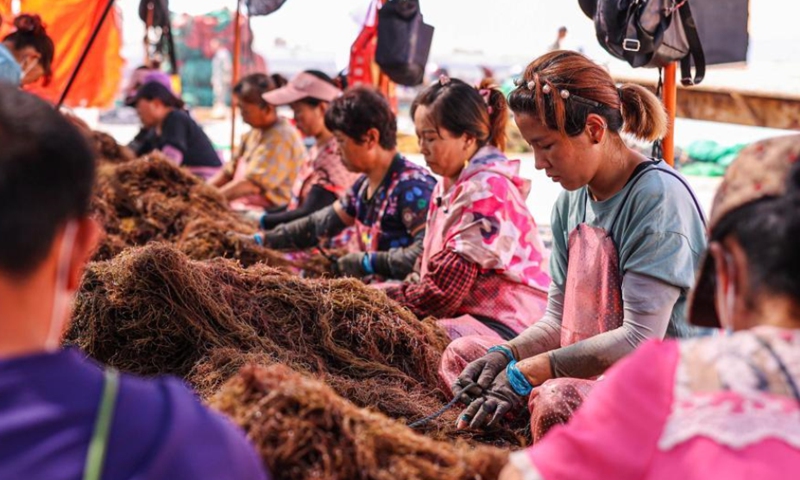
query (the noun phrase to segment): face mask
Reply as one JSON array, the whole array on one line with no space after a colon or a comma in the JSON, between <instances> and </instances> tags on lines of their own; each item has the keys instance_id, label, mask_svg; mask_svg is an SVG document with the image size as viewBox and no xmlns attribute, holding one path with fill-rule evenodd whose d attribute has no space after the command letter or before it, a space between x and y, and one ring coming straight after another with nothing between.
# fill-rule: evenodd
<instances>
[{"instance_id":1,"label":"face mask","mask_svg":"<svg viewBox=\"0 0 800 480\"><path fill-rule=\"evenodd\" d=\"M49 331L45 344L45 351L54 351L59 349L61 337L71 303L71 297L72 293L66 288L71 261L78 225L75 220L70 220L66 225L62 241L59 252L57 271L56 283L53 295L53 303L50 322Z\"/></svg>"}]
</instances>

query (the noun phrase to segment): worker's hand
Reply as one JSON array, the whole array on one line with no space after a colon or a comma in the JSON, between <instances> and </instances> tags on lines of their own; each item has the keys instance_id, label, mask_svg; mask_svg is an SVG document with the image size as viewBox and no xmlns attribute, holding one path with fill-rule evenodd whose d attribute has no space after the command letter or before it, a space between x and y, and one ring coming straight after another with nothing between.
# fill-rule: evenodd
<instances>
[{"instance_id":1,"label":"worker's hand","mask_svg":"<svg viewBox=\"0 0 800 480\"><path fill-rule=\"evenodd\" d=\"M259 245L264 245L264 240L263 233L260 232L255 234L236 232L227 232L227 237L238 243L255 243Z\"/></svg>"},{"instance_id":2,"label":"worker's hand","mask_svg":"<svg viewBox=\"0 0 800 480\"><path fill-rule=\"evenodd\" d=\"M451 388L455 395L459 390L468 397L473 398L480 396L492 383L496 376L505 369L510 360L502 351L493 351L486 354L480 358L468 364L457 379ZM466 387L470 387L465 390L462 390Z\"/></svg>"},{"instance_id":3,"label":"worker's hand","mask_svg":"<svg viewBox=\"0 0 800 480\"><path fill-rule=\"evenodd\" d=\"M363 267L365 254L361 252L350 253L343 256L338 259L336 265L336 275L361 278L367 275Z\"/></svg>"},{"instance_id":4,"label":"worker's hand","mask_svg":"<svg viewBox=\"0 0 800 480\"><path fill-rule=\"evenodd\" d=\"M266 215L263 210L252 210L248 209L244 210L238 212L241 217L250 222L254 222L260 226L262 226L262 220Z\"/></svg>"},{"instance_id":5,"label":"worker's hand","mask_svg":"<svg viewBox=\"0 0 800 480\"><path fill-rule=\"evenodd\" d=\"M496 427L501 419L509 412L516 413L520 411L527 401L527 395L523 396L517 393L511 385L505 369L499 373L490 386L481 397L473 401L462 413L459 417L457 424L457 429L487 429Z\"/></svg>"}]
</instances>

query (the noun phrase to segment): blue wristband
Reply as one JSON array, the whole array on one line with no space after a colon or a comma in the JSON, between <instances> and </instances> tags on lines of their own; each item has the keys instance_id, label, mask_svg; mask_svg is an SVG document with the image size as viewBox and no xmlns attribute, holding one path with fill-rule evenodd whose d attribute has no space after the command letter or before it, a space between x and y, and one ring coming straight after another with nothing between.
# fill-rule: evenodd
<instances>
[{"instance_id":1,"label":"blue wristband","mask_svg":"<svg viewBox=\"0 0 800 480\"><path fill-rule=\"evenodd\" d=\"M368 274L375 274L372 258L373 254L365 253L362 259L362 266L364 270Z\"/></svg>"},{"instance_id":2,"label":"blue wristband","mask_svg":"<svg viewBox=\"0 0 800 480\"><path fill-rule=\"evenodd\" d=\"M511 386L518 395L523 396L528 396L531 392L533 388L531 384L518 368L516 360L512 360L506 367L506 371L507 377Z\"/></svg>"},{"instance_id":3,"label":"blue wristband","mask_svg":"<svg viewBox=\"0 0 800 480\"><path fill-rule=\"evenodd\" d=\"M490 353L498 351L502 353L507 357L509 361L514 361L515 359L512 351L507 347L503 345L498 345L492 347L488 349L487 353Z\"/></svg>"},{"instance_id":4,"label":"blue wristband","mask_svg":"<svg viewBox=\"0 0 800 480\"><path fill-rule=\"evenodd\" d=\"M260 233L255 233L253 236L254 241L260 246L264 246L264 238L262 234Z\"/></svg>"}]
</instances>

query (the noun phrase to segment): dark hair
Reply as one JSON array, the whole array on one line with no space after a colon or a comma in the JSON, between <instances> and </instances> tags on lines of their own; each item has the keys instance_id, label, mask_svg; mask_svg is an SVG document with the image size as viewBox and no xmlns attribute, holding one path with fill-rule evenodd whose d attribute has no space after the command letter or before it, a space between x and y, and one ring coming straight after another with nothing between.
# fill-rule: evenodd
<instances>
[{"instance_id":1,"label":"dark hair","mask_svg":"<svg viewBox=\"0 0 800 480\"><path fill-rule=\"evenodd\" d=\"M160 100L165 106L179 109L183 109L185 105L182 99L176 96L172 91L162 84L157 81L148 81L138 89L134 97L137 101L140 99L151 100Z\"/></svg>"},{"instance_id":2,"label":"dark hair","mask_svg":"<svg viewBox=\"0 0 800 480\"><path fill-rule=\"evenodd\" d=\"M778 295L785 295L800 303L800 252L796 246L800 236L800 163L795 163L789 176L787 193L779 197L765 197L742 206L728 213L711 229L710 240L720 242L729 237L733 237L745 252L748 264L748 282L751 292L755 295L766 293ZM752 305L753 298L745 299Z\"/></svg>"},{"instance_id":3,"label":"dark hair","mask_svg":"<svg viewBox=\"0 0 800 480\"><path fill-rule=\"evenodd\" d=\"M305 70L303 73L309 74L334 86L339 88L335 81L325 73L318 70ZM306 104L312 107L316 107L323 103L327 103L324 101L316 98L310 97L306 97L297 101L297 102Z\"/></svg>"},{"instance_id":4,"label":"dark hair","mask_svg":"<svg viewBox=\"0 0 800 480\"><path fill-rule=\"evenodd\" d=\"M325 114L325 124L329 131L339 131L359 143L363 142L367 131L373 128L378 129L380 136L380 146L386 150L395 149L397 141L397 125L396 118L386 98L374 88L363 86L358 86L345 91L343 95L334 100Z\"/></svg>"},{"instance_id":5,"label":"dark hair","mask_svg":"<svg viewBox=\"0 0 800 480\"><path fill-rule=\"evenodd\" d=\"M17 30L7 36L2 40L12 42L14 50L20 50L30 46L40 54L40 63L44 71L45 83L49 83L52 76L52 63L55 53L55 48L53 40L47 35L46 30L39 15L21 14L14 21L14 25Z\"/></svg>"},{"instance_id":6,"label":"dark hair","mask_svg":"<svg viewBox=\"0 0 800 480\"><path fill-rule=\"evenodd\" d=\"M506 126L508 119L508 107L502 92L488 80L484 80L477 89L459 79L449 79L445 78L431 85L417 96L411 107L412 120L419 106L426 106L436 128L443 128L457 136L467 133L476 138L479 146L490 144L504 151L506 142Z\"/></svg>"},{"instance_id":7,"label":"dark hair","mask_svg":"<svg viewBox=\"0 0 800 480\"><path fill-rule=\"evenodd\" d=\"M609 74L604 68L579 53L570 51L556 51L541 56L528 65L516 88L509 94L509 106L515 113L532 115L549 128L568 136L576 136L585 129L587 117L592 113L602 116L606 120L609 130L616 132L623 131L643 140L653 140L663 137L667 129L667 119L663 106L655 95L643 87L632 84L625 84L618 88Z\"/></svg>"},{"instance_id":8,"label":"dark hair","mask_svg":"<svg viewBox=\"0 0 800 480\"><path fill-rule=\"evenodd\" d=\"M94 181L95 165L94 155L85 137L64 117L43 101L10 85L0 85L0 150L0 252L0 269L3 273L23 277L36 269L48 254L58 229L69 220L87 216Z\"/></svg>"},{"instance_id":9,"label":"dark hair","mask_svg":"<svg viewBox=\"0 0 800 480\"><path fill-rule=\"evenodd\" d=\"M267 108L271 106L262 98L263 94L281 87L288 83L286 79L279 74L268 75L261 73L254 73L244 77L233 87L233 93L241 101L246 103L255 104L262 108Z\"/></svg>"}]
</instances>

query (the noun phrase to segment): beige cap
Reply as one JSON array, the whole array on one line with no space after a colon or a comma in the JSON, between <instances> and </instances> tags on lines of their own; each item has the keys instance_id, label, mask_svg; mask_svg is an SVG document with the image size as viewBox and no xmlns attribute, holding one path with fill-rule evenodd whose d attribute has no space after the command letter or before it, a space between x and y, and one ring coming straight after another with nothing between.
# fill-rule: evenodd
<instances>
[{"instance_id":1,"label":"beige cap","mask_svg":"<svg viewBox=\"0 0 800 480\"><path fill-rule=\"evenodd\" d=\"M800 134L762 140L744 148L727 170L713 202L708 226L709 232L729 213L742 206L768 196L780 196L785 193L789 174L792 164L800 160ZM713 258L707 252L701 263L696 284L690 295L688 309L688 318L692 324L707 327L720 327L715 305L715 267Z\"/></svg>"},{"instance_id":2,"label":"beige cap","mask_svg":"<svg viewBox=\"0 0 800 480\"><path fill-rule=\"evenodd\" d=\"M303 72L292 79L289 83L282 87L263 94L262 98L268 103L272 105L285 105L308 97L327 102L331 102L343 93L337 87L311 74Z\"/></svg>"}]
</instances>

